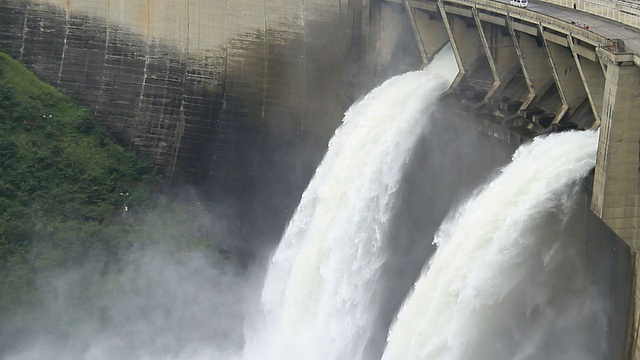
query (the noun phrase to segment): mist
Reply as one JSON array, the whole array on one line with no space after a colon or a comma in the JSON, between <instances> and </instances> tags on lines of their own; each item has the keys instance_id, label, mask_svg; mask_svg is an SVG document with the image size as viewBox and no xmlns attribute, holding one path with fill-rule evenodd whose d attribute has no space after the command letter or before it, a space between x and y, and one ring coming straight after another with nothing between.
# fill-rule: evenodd
<instances>
[{"instance_id":1,"label":"mist","mask_svg":"<svg viewBox=\"0 0 640 360\"><path fill-rule=\"evenodd\" d=\"M218 206L206 202L190 190L174 189L179 196L198 206L198 231L215 249L185 242L180 232L182 220L156 213L140 215L145 227L157 229L151 233L132 233L130 241L137 244L115 269L106 258L95 258L80 266L72 266L60 272L39 277L38 287L44 295L42 305L15 321L0 325L0 357L12 360L31 360L55 357L70 359L236 359L242 356L245 331L259 314L259 303L268 252L261 253L248 267L238 258L246 251L235 251L242 243L239 215L232 205ZM368 345L370 354L380 354L385 342L386 331L394 315L434 248L424 237L433 234L451 207L491 174L496 166L508 160L511 148L493 143L437 107L428 132L422 136L413 152L401 185L398 206L389 225L394 239L383 275L383 286L379 291L386 294L376 321L375 342ZM279 222L273 227L284 227Z\"/></svg>"},{"instance_id":2,"label":"mist","mask_svg":"<svg viewBox=\"0 0 640 360\"><path fill-rule=\"evenodd\" d=\"M137 244L117 266L102 258L94 258L84 264L40 277L37 284L44 294L41 306L13 321L0 326L0 358L12 360L31 360L55 357L74 360L131 359L242 359L246 335L251 333L253 323L261 316L260 303L263 281L270 252L261 253L251 264L244 264L234 250L243 240L239 215L233 207L209 204L190 191L183 191L182 197L196 205L196 225L203 239L196 243L185 241L180 229L182 220L155 213L142 215L142 222L156 231L131 234ZM515 148L478 133L441 105L436 104L428 130L420 138L411 155L397 193L397 206L388 223L391 236L378 287L372 295L381 299L364 359L379 359L386 345L387 332L400 308L436 247L431 241L445 219L478 190L480 185L497 176L501 167L507 164ZM535 221L548 227L536 236L544 240L541 250L548 263L530 262L530 276L510 298L511 304L528 304L546 293L565 293L570 283L571 294L557 297L560 302L553 308L532 305L528 315L508 331L513 341L518 338L522 358L527 359L527 345L533 350L546 346L550 333L560 338L572 326L592 325L588 338L603 337L607 339L593 344L593 354L613 354L620 348L625 316L610 309L624 308L625 298L609 296L611 279L623 276L626 269L613 259L617 256L615 237L603 230L586 205L586 193L576 186L568 206L554 210ZM516 307L494 308L491 313L500 312L509 317L518 316ZM485 326L500 330L500 324L495 316L485 322ZM577 349L585 337L575 337L571 340ZM563 275L550 281L547 276L555 273ZM551 319L560 319L557 326L549 326ZM562 240L556 247L552 239ZM586 299L577 305L575 298Z\"/></svg>"},{"instance_id":3,"label":"mist","mask_svg":"<svg viewBox=\"0 0 640 360\"><path fill-rule=\"evenodd\" d=\"M100 257L91 258L81 265L71 265L56 273L41 275L37 280L37 287L43 297L36 308L12 321L0 325L0 358L18 360L54 358L95 360L104 359L175 359L228 358L242 348L243 317L248 279L246 270L234 257L232 244L237 241L237 223L231 208L208 206L189 190L175 189L191 202L197 211L189 221L196 229L190 229L189 234L202 234L201 240L186 239L182 233L184 219L170 217L163 211L140 215L139 225L148 231L134 231L126 241L135 244L121 261ZM126 239L110 239L117 243Z\"/></svg>"},{"instance_id":4,"label":"mist","mask_svg":"<svg viewBox=\"0 0 640 360\"><path fill-rule=\"evenodd\" d=\"M254 199L260 206L235 207L232 200L215 203L186 189L174 189L177 195L194 204L198 241L186 241L182 229L184 220L161 213L140 214L140 222L154 231L133 232L127 241L135 244L117 264L104 257L94 256L82 264L72 264L58 272L38 277L38 286L43 296L37 308L0 325L0 358L12 360L31 360L55 357L73 360L140 359L244 359L245 340L262 314L260 306L263 283L270 257L293 210L289 205L292 194L301 194L308 174L281 166L268 167L262 163L259 172L268 172L273 185ZM504 349L475 347L487 352L486 358L503 353L529 359L539 348L562 345L548 342L550 336L561 338L571 326L593 326L586 335L563 338L574 348L585 351L568 354L566 358L581 358L590 351L594 354L613 354L619 351L626 317L623 310L616 313L610 309L625 309L624 284L613 290L609 286L610 282L627 274L623 256L614 235L606 232L588 210L587 192L575 183L565 208L553 209L536 219L537 236L543 239L542 257L549 261L526 263L532 274L511 295L510 304L532 304L519 323L499 323L507 317L521 316L518 308L490 308L493 317L480 318L476 323L491 328L504 337L501 343L518 340L521 347ZM380 359L386 346L388 332L398 312L437 247L432 242L443 221L476 192L481 185L497 176L500 168L508 163L516 148L475 131L458 114L440 103L433 109L428 131L421 134L407 161L406 169L394 194L396 203L388 222L389 241L376 288L370 289L372 298L380 299L362 359ZM570 288L572 294L557 297L559 304L550 310L534 303L546 294L562 293ZM607 338L599 343L585 344L584 339ZM560 245L554 246L553 239L561 239ZM280 158L274 155L273 164L279 163ZM561 274L550 281L549 274ZM556 347L548 353L561 353ZM492 338L482 338L488 344Z\"/></svg>"}]
</instances>

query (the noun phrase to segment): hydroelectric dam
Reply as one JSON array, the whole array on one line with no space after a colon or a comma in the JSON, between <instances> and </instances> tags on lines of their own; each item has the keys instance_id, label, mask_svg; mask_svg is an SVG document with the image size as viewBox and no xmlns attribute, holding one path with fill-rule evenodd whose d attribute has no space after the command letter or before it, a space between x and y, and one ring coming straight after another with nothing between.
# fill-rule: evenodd
<instances>
[{"instance_id":1,"label":"hydroelectric dam","mask_svg":"<svg viewBox=\"0 0 640 360\"><path fill-rule=\"evenodd\" d=\"M478 0L236 0L232 1L76 0L0 0L0 44L43 78L91 109L99 121L123 144L150 159L172 182L193 184L223 198L237 198L255 237L282 232L282 228L255 219L288 217L319 162L346 109L370 89L391 76L426 66L449 43L459 70L450 87L439 97L441 103L470 119L467 123L492 139L515 147L539 135L570 130L600 130L595 168L585 183L590 221L585 254L587 266L604 256L612 259L606 271L597 273L596 291L607 293L606 345L610 359L640 359L640 258L640 5L634 0L530 0L527 8L514 7L506 1ZM287 200L275 202L269 199L274 193Z\"/></svg>"}]
</instances>

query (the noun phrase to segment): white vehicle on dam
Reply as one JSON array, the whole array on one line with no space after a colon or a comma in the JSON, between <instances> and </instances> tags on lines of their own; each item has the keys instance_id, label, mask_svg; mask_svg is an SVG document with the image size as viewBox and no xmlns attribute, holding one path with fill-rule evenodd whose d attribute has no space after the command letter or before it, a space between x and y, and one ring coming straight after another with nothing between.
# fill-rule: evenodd
<instances>
[{"instance_id":1,"label":"white vehicle on dam","mask_svg":"<svg viewBox=\"0 0 640 360\"><path fill-rule=\"evenodd\" d=\"M526 8L528 5L528 0L510 0L510 5L517 6L517 7Z\"/></svg>"}]
</instances>

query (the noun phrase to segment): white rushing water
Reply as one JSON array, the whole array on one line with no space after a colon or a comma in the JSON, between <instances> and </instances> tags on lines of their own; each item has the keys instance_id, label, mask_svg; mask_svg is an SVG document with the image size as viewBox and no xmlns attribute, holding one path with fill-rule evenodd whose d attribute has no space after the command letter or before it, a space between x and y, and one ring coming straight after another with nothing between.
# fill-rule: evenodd
<instances>
[{"instance_id":1,"label":"white rushing water","mask_svg":"<svg viewBox=\"0 0 640 360\"><path fill-rule=\"evenodd\" d=\"M346 113L342 125L331 140L325 157L317 169L270 263L262 295L264 327L249 334L245 359L343 359L356 360L361 358L370 334L378 300L374 294L380 268L384 262L388 222L394 208L394 198L405 166L417 140L428 126L428 114L437 96L448 87L458 71L448 48L427 69L408 73L389 79L351 107Z\"/></svg>"},{"instance_id":2,"label":"white rushing water","mask_svg":"<svg viewBox=\"0 0 640 360\"><path fill-rule=\"evenodd\" d=\"M213 267L208 258L195 254L168 255L171 251L133 253L124 263L119 277L111 279L106 290L90 295L100 311L82 309L77 298L97 277L91 270L59 277L50 284L52 302L37 317L42 329L6 355L0 348L0 359L25 360L52 358L97 360L126 359L341 360L378 360L390 319L427 255L420 255L404 288L382 273L393 244L403 243L389 230L398 200L399 188L417 142L428 130L436 97L450 85L458 70L449 46L426 69L393 77L372 91L347 111L342 124L329 143L328 151L307 188L269 264L260 299L260 310L246 309L244 302L253 288L245 276ZM405 301L389 332L383 360L581 360L606 358L607 318L584 268L584 239L574 234L578 182L595 165L597 132L584 131L548 135L523 146L513 155L513 161L443 222L433 240L438 248ZM434 146L435 167L464 168L469 178L472 171L441 156L440 146ZM410 234L411 240L428 242L448 203L425 236ZM392 307L382 301L388 288L400 294ZM429 171L429 177L449 178L443 171ZM424 201L429 212L438 207L433 201ZM425 180L424 193L433 190ZM407 266L403 254L400 266Z\"/></svg>"},{"instance_id":3,"label":"white rushing water","mask_svg":"<svg viewBox=\"0 0 640 360\"><path fill-rule=\"evenodd\" d=\"M584 359L603 358L590 349L604 340L590 338L588 321L598 321L595 307L586 300L589 289L577 264L579 255L569 248L560 250L568 240L558 235L569 213L577 183L595 165L597 133L587 131L556 134L534 140L531 144L523 145L498 177L483 188L442 225L434 240L439 247L400 311L388 337L388 343L383 358L387 360L424 359L450 360L457 359L491 360L504 359Z\"/></svg>"}]
</instances>

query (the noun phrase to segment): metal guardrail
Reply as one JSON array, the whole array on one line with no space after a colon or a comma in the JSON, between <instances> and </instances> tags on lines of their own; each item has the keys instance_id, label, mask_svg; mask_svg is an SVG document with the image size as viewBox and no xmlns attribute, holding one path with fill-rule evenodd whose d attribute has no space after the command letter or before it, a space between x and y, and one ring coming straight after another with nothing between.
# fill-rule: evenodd
<instances>
[{"instance_id":1,"label":"metal guardrail","mask_svg":"<svg viewBox=\"0 0 640 360\"><path fill-rule=\"evenodd\" d=\"M584 2L594 4L600 6L606 7L612 9L623 11L627 11L636 15L640 17L640 2L633 0L583 0Z\"/></svg>"},{"instance_id":2,"label":"metal guardrail","mask_svg":"<svg viewBox=\"0 0 640 360\"><path fill-rule=\"evenodd\" d=\"M528 9L517 8L500 1L492 0L442 0L444 6L451 5L459 5L470 8L475 8L500 14L508 14L510 17L524 20L533 24L538 24L570 35L574 38L584 41L593 45L600 50L599 54L615 62L633 62L640 67L640 53L636 53L625 47L624 42L618 39L611 39L601 35L576 22L569 22L559 17L554 16L537 12L532 12ZM640 8L640 0L533 0L563 6L561 3L567 4L575 2L594 2L609 3L609 6L616 2L634 2L636 7ZM438 0L384 0L388 2L404 3L412 7L423 2L435 3ZM640 26L640 15L637 20Z\"/></svg>"},{"instance_id":3,"label":"metal guardrail","mask_svg":"<svg viewBox=\"0 0 640 360\"><path fill-rule=\"evenodd\" d=\"M634 0L535 0L538 1L548 3L574 9L596 15L616 21L636 28L640 28L640 1Z\"/></svg>"}]
</instances>

